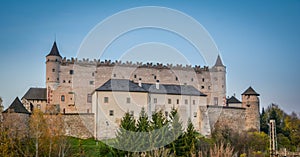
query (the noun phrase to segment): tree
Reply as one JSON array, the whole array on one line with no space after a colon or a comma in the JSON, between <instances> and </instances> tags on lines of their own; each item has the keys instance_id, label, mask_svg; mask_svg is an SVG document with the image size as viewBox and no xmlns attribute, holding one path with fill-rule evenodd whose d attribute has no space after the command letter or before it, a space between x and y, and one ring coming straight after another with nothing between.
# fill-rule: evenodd
<instances>
[{"instance_id":1,"label":"tree","mask_svg":"<svg viewBox=\"0 0 300 157\"><path fill-rule=\"evenodd\" d=\"M137 137L138 141L138 146L137 146L139 150L144 151L149 150L150 148L150 140L148 139L151 139L150 128L150 123L148 118L147 113L146 113L144 108L143 107L140 113L139 118L137 121L137 126L136 131L139 133L135 134L139 137Z\"/></svg>"},{"instance_id":2,"label":"tree","mask_svg":"<svg viewBox=\"0 0 300 157\"><path fill-rule=\"evenodd\" d=\"M173 141L166 147L169 148L170 148L171 152L177 156L184 154L181 149L183 148L185 144L184 141L182 134L183 134L183 129L182 124L180 120L180 117L177 110L178 109L172 108L169 118L170 118L170 129L168 137L170 137Z\"/></svg>"},{"instance_id":3,"label":"tree","mask_svg":"<svg viewBox=\"0 0 300 157\"><path fill-rule=\"evenodd\" d=\"M195 130L190 118L188 120L186 132L184 133L185 147L185 151L186 151L185 155L187 156L191 156L191 154L195 154L196 150L195 145L196 147L196 142L198 133L195 131L197 130Z\"/></svg>"},{"instance_id":4,"label":"tree","mask_svg":"<svg viewBox=\"0 0 300 157\"><path fill-rule=\"evenodd\" d=\"M34 109L32 114L30 118L30 124L29 122L30 127L30 131L31 135L34 140L35 148L35 156L38 157L40 153L39 150L43 148L43 147L41 148L46 141L43 139L46 135L47 127L46 122L44 118L43 113L38 109ZM45 153L45 151L41 151L41 153Z\"/></svg>"},{"instance_id":5,"label":"tree","mask_svg":"<svg viewBox=\"0 0 300 157\"><path fill-rule=\"evenodd\" d=\"M116 145L118 149L116 153L119 155L117 156L126 156L124 155L131 156L131 154L132 154L130 150L132 150L132 152L135 148L135 143L136 141L134 132L136 131L135 120L133 116L128 112L126 112L122 119L120 124L120 128L117 133L116 138L115 145Z\"/></svg>"}]
</instances>

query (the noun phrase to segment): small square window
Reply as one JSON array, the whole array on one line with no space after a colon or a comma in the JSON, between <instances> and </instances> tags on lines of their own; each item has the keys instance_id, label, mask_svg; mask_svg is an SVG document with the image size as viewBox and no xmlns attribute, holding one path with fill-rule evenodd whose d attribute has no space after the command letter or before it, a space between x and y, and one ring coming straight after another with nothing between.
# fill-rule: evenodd
<instances>
[{"instance_id":1,"label":"small square window","mask_svg":"<svg viewBox=\"0 0 300 157\"><path fill-rule=\"evenodd\" d=\"M55 72L55 69L52 69L52 72Z\"/></svg>"},{"instance_id":2,"label":"small square window","mask_svg":"<svg viewBox=\"0 0 300 157\"><path fill-rule=\"evenodd\" d=\"M90 86L91 85L94 85L94 81L89 81Z\"/></svg>"},{"instance_id":3,"label":"small square window","mask_svg":"<svg viewBox=\"0 0 300 157\"><path fill-rule=\"evenodd\" d=\"M133 116L134 116L134 111L130 111L130 115Z\"/></svg>"},{"instance_id":4,"label":"small square window","mask_svg":"<svg viewBox=\"0 0 300 157\"><path fill-rule=\"evenodd\" d=\"M113 74L113 77L116 77L116 74Z\"/></svg>"},{"instance_id":5,"label":"small square window","mask_svg":"<svg viewBox=\"0 0 300 157\"><path fill-rule=\"evenodd\" d=\"M201 85L201 89L204 89L206 87L202 86Z\"/></svg>"},{"instance_id":6,"label":"small square window","mask_svg":"<svg viewBox=\"0 0 300 157\"><path fill-rule=\"evenodd\" d=\"M188 99L185 99L185 104L188 104Z\"/></svg>"},{"instance_id":7,"label":"small square window","mask_svg":"<svg viewBox=\"0 0 300 157\"><path fill-rule=\"evenodd\" d=\"M104 103L108 103L109 101L108 97L104 97Z\"/></svg>"},{"instance_id":8,"label":"small square window","mask_svg":"<svg viewBox=\"0 0 300 157\"><path fill-rule=\"evenodd\" d=\"M153 101L155 103L157 103L157 98L154 98Z\"/></svg>"},{"instance_id":9,"label":"small square window","mask_svg":"<svg viewBox=\"0 0 300 157\"><path fill-rule=\"evenodd\" d=\"M75 74L74 73L74 70L70 70L69 73L71 75Z\"/></svg>"},{"instance_id":10,"label":"small square window","mask_svg":"<svg viewBox=\"0 0 300 157\"><path fill-rule=\"evenodd\" d=\"M168 99L168 104L171 104L171 99Z\"/></svg>"},{"instance_id":11,"label":"small square window","mask_svg":"<svg viewBox=\"0 0 300 157\"><path fill-rule=\"evenodd\" d=\"M130 98L128 97L127 96L126 102L129 103L131 102Z\"/></svg>"},{"instance_id":12,"label":"small square window","mask_svg":"<svg viewBox=\"0 0 300 157\"><path fill-rule=\"evenodd\" d=\"M197 117L197 112L194 112L194 117Z\"/></svg>"},{"instance_id":13,"label":"small square window","mask_svg":"<svg viewBox=\"0 0 300 157\"><path fill-rule=\"evenodd\" d=\"M114 110L109 110L109 116L114 116Z\"/></svg>"}]
</instances>

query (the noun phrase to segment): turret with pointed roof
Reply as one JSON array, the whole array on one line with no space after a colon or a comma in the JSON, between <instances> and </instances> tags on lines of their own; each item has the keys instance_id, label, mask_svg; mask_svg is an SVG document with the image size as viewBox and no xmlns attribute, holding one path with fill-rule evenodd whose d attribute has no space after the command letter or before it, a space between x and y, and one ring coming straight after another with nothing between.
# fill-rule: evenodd
<instances>
[{"instance_id":1,"label":"turret with pointed roof","mask_svg":"<svg viewBox=\"0 0 300 157\"><path fill-rule=\"evenodd\" d=\"M246 117L245 122L246 130L253 129L257 131L261 130L260 129L260 115L259 110L260 106L259 99L259 95L251 86L243 93L242 94L242 106L246 109L245 111Z\"/></svg>"},{"instance_id":2,"label":"turret with pointed roof","mask_svg":"<svg viewBox=\"0 0 300 157\"><path fill-rule=\"evenodd\" d=\"M57 45L55 40L52 47L52 48L50 52L46 57L51 56L57 56L61 57L61 56L58 50Z\"/></svg>"},{"instance_id":3,"label":"turret with pointed roof","mask_svg":"<svg viewBox=\"0 0 300 157\"><path fill-rule=\"evenodd\" d=\"M250 86L246 91L241 94L244 95L253 95L257 96L261 95L259 94Z\"/></svg>"},{"instance_id":4,"label":"turret with pointed roof","mask_svg":"<svg viewBox=\"0 0 300 157\"><path fill-rule=\"evenodd\" d=\"M30 111L29 113L21 102L18 97L16 97L12 104L3 112L6 113L11 113L9 112L17 113L30 114Z\"/></svg>"},{"instance_id":5,"label":"turret with pointed roof","mask_svg":"<svg viewBox=\"0 0 300 157\"><path fill-rule=\"evenodd\" d=\"M217 58L216 62L214 66L223 66L224 67L223 63L221 59L220 55L218 55Z\"/></svg>"}]
</instances>

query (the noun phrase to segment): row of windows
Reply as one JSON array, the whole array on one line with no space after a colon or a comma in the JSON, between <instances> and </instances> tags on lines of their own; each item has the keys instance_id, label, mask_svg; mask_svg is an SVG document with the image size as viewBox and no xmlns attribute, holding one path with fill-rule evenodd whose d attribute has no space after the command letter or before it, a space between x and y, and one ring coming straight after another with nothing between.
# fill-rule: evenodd
<instances>
[{"instance_id":1,"label":"row of windows","mask_svg":"<svg viewBox=\"0 0 300 157\"><path fill-rule=\"evenodd\" d=\"M114 110L109 110L109 116L114 116ZM167 111L165 111L165 117L168 117L169 116L169 112ZM134 115L134 111L130 111L130 115L133 116ZM197 117L197 112L194 112L193 115L195 117Z\"/></svg>"},{"instance_id":2,"label":"row of windows","mask_svg":"<svg viewBox=\"0 0 300 157\"><path fill-rule=\"evenodd\" d=\"M104 97L104 103L109 103L109 98L108 97ZM131 100L128 96L126 99L126 103L131 103ZM157 103L157 98L153 98L153 103ZM172 104L172 99L168 99L168 104ZM184 104L188 104L188 99L185 99L184 102ZM178 99L176 99L176 104L179 104L180 102L180 100ZM195 105L196 104L196 100L192 100L192 104ZM90 96L91 98L91 95Z\"/></svg>"},{"instance_id":3,"label":"row of windows","mask_svg":"<svg viewBox=\"0 0 300 157\"><path fill-rule=\"evenodd\" d=\"M92 94L87 94L87 103L92 103ZM65 95L61 95L61 101L64 102L65 100ZM72 100L72 97L69 99Z\"/></svg>"}]
</instances>

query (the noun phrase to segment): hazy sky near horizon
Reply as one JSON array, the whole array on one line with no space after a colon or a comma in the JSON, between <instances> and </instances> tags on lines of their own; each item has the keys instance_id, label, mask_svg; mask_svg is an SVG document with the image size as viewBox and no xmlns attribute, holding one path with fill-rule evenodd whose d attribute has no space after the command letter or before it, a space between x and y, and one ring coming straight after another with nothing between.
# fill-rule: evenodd
<instances>
[{"instance_id":1,"label":"hazy sky near horizon","mask_svg":"<svg viewBox=\"0 0 300 157\"><path fill-rule=\"evenodd\" d=\"M0 17L1 21L0 30L0 77L0 95L4 100L4 106L8 107L17 95L20 99L30 87L45 87L45 57L49 52L53 43L55 36L61 55L68 58L77 56L78 49L85 36L100 22L111 15L130 8L145 6L159 6L174 9L189 15L199 22L209 33L218 47L223 61L227 68L227 95L231 96L235 93L239 99L242 92L251 86L261 95L261 106L265 107L272 103L276 103L287 112L300 112L300 107L298 95L300 87L300 75L299 71L300 53L300 1L293 0L287 1L268 0L238 1L180 1L176 0L152 1L129 0L125 1L76 1L72 0L62 1L55 0L51 1L31 1L1 0L0 5ZM175 47L179 45L178 49L187 57L192 65L206 64L196 54L185 52L184 44L178 44L182 40L167 32L162 33L158 30L146 30L129 33L124 37L123 44L139 44L143 42L163 42ZM120 58L119 54L115 54L116 51L126 51L126 49L116 49L112 52L107 51L104 57L114 60ZM193 51L191 47L188 51Z\"/></svg>"}]
</instances>

